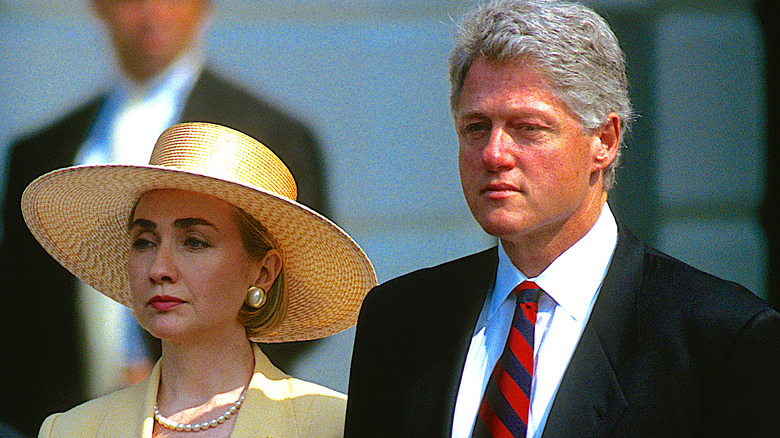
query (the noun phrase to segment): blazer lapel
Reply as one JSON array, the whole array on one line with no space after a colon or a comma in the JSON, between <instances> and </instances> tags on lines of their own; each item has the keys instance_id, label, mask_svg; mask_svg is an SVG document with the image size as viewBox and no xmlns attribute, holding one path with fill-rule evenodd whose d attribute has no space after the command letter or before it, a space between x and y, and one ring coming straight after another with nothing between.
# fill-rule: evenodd
<instances>
[{"instance_id":1,"label":"blazer lapel","mask_svg":"<svg viewBox=\"0 0 780 438\"><path fill-rule=\"evenodd\" d=\"M273 365L257 345L252 344L255 361L254 373L246 393L246 397L231 434L231 438L251 438L255 437L268 438L298 438L306 431L300 429L301 412L297 412L294 402L296 397L315 397L316 393L296 391L289 377ZM329 413L323 410L323 415Z\"/></svg>"},{"instance_id":2,"label":"blazer lapel","mask_svg":"<svg viewBox=\"0 0 780 438\"><path fill-rule=\"evenodd\" d=\"M618 221L619 238L617 246L589 320L561 382L544 429L543 437L577 436L607 436L627 406L624 395L616 374L627 356L635 350L640 340L637 322L637 297L641 282L644 248L636 237Z\"/></svg>"},{"instance_id":3,"label":"blazer lapel","mask_svg":"<svg viewBox=\"0 0 780 438\"><path fill-rule=\"evenodd\" d=\"M297 432L294 427L295 419L292 412L290 389L285 378L268 360L257 346L253 344L253 350L255 357L255 369L246 394L246 398L231 434L231 438L248 437L256 436L261 437L298 437ZM266 418L285 419L278 421L267 421ZM250 415L253 413L262 413L262 415Z\"/></svg>"}]
</instances>

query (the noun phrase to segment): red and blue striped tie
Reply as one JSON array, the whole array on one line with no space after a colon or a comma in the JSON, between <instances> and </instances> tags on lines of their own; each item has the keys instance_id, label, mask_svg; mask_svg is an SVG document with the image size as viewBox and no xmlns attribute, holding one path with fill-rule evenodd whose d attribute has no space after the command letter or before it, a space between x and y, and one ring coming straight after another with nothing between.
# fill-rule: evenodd
<instances>
[{"instance_id":1,"label":"red and blue striped tie","mask_svg":"<svg viewBox=\"0 0 780 438\"><path fill-rule=\"evenodd\" d=\"M490 437L495 438L526 437L534 362L533 357L534 329L538 307L537 302L541 291L535 283L525 280L513 290L517 297L517 304L512 324L505 348L493 371L479 409L473 435L474 438Z\"/></svg>"}]
</instances>

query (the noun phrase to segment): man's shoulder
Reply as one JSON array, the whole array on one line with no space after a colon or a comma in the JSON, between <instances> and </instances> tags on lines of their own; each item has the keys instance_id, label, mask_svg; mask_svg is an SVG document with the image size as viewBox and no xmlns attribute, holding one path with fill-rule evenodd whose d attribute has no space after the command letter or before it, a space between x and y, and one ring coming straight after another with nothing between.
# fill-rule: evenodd
<instances>
[{"instance_id":1,"label":"man's shoulder","mask_svg":"<svg viewBox=\"0 0 780 438\"><path fill-rule=\"evenodd\" d=\"M101 94L93 97L70 111L66 114L39 128L14 140L11 147L13 151L23 152L21 151L32 152L40 148L48 148L54 145L61 145L65 143L81 143L95 120L102 104L105 100L105 95Z\"/></svg>"},{"instance_id":2,"label":"man's shoulder","mask_svg":"<svg viewBox=\"0 0 780 438\"><path fill-rule=\"evenodd\" d=\"M203 69L195 84L194 89L212 94L217 98L233 99L238 98L240 103L245 101L254 102L263 100L256 94L251 92L241 85L227 78L213 69L207 67Z\"/></svg>"},{"instance_id":3,"label":"man's shoulder","mask_svg":"<svg viewBox=\"0 0 780 438\"><path fill-rule=\"evenodd\" d=\"M609 288L627 290L636 286L639 313L654 319L653 314L663 307L666 316L665 321L682 324L718 326L726 330L735 330L758 314L764 312L775 313L768 304L737 281L725 279L707 272L642 242L622 225L620 233L620 241L610 269L616 268L612 275L608 274Z\"/></svg>"},{"instance_id":4,"label":"man's shoulder","mask_svg":"<svg viewBox=\"0 0 780 438\"><path fill-rule=\"evenodd\" d=\"M654 248L647 246L644 264L644 273L646 285L644 289L645 294L651 293L657 299L665 300L678 306L692 308L696 307L710 309L705 313L712 315L723 313L733 316L740 314L750 315L768 309L768 304L744 286L738 281L725 279L702 270Z\"/></svg>"},{"instance_id":5,"label":"man's shoulder","mask_svg":"<svg viewBox=\"0 0 780 438\"><path fill-rule=\"evenodd\" d=\"M99 95L52 122L30 133L16 139L9 145L7 156L7 190L17 191L19 196L26 185L36 177L55 168L71 165L78 149L88 134L105 99L105 95Z\"/></svg>"},{"instance_id":6,"label":"man's shoulder","mask_svg":"<svg viewBox=\"0 0 780 438\"><path fill-rule=\"evenodd\" d=\"M391 307L397 305L403 308L413 302L423 309L429 306L437 306L443 302L454 303L473 295L481 295L477 291L487 290L491 286L494 279L498 262L497 246L489 249L437 265L416 270L387 281L374 288L365 299L364 304L368 306Z\"/></svg>"},{"instance_id":7,"label":"man's shoulder","mask_svg":"<svg viewBox=\"0 0 780 438\"><path fill-rule=\"evenodd\" d=\"M472 271L477 270L481 270L493 268L493 274L495 274L495 267L497 267L498 259L497 247L493 247L488 249L433 266L419 269L400 276L386 282L381 286L392 287L433 279L443 278L453 280L466 276L470 276Z\"/></svg>"},{"instance_id":8,"label":"man's shoulder","mask_svg":"<svg viewBox=\"0 0 780 438\"><path fill-rule=\"evenodd\" d=\"M184 118L201 116L206 112L211 112L213 117L242 117L248 119L255 119L253 123L262 123L266 119L268 124L287 129L291 127L301 130L308 130L308 127L285 109L271 102L264 96L249 90L212 69L207 67L202 72L189 97ZM229 101L229 105L222 104ZM214 105L217 101L220 105ZM257 120L258 116L263 118Z\"/></svg>"},{"instance_id":9,"label":"man's shoulder","mask_svg":"<svg viewBox=\"0 0 780 438\"><path fill-rule=\"evenodd\" d=\"M622 222L618 221L619 237L618 244L610 268L611 272L614 268L613 276L623 276L640 277L644 285L645 293L650 290L654 294L664 293L669 290L676 296L684 295L701 291L716 291L720 293L735 293L739 295L750 291L737 282L728 280L709 273L677 258L644 242L639 238Z\"/></svg>"},{"instance_id":10,"label":"man's shoulder","mask_svg":"<svg viewBox=\"0 0 780 438\"><path fill-rule=\"evenodd\" d=\"M370 356L376 349L385 350L379 354L401 351L405 354L412 351L427 351L434 340L442 346L446 343L450 349L457 347L452 343L461 338L454 333L470 333L478 316L486 295L495 280L498 257L496 248L487 250L435 266L414 271L388 281L372 289L363 301L357 327L355 350Z\"/></svg>"}]
</instances>

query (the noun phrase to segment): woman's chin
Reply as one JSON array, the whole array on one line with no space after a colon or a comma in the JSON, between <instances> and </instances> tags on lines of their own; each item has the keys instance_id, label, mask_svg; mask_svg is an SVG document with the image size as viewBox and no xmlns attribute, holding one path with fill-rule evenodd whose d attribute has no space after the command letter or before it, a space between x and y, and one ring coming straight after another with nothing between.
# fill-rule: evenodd
<instances>
[{"instance_id":1,"label":"woman's chin","mask_svg":"<svg viewBox=\"0 0 780 438\"><path fill-rule=\"evenodd\" d=\"M180 341L186 337L186 333L181 326L181 325L171 320L174 318L154 318L142 325L152 336L163 341Z\"/></svg>"}]
</instances>

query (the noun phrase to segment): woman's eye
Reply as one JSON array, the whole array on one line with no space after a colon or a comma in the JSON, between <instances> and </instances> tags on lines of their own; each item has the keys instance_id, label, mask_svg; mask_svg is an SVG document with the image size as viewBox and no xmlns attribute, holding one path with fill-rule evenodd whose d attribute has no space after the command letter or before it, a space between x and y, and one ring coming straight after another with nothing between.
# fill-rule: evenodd
<instances>
[{"instance_id":1,"label":"woman's eye","mask_svg":"<svg viewBox=\"0 0 780 438\"><path fill-rule=\"evenodd\" d=\"M184 243L188 248L195 249L205 248L209 246L208 243L201 239L193 237L188 237L190 238L186 238Z\"/></svg>"},{"instance_id":2,"label":"woman's eye","mask_svg":"<svg viewBox=\"0 0 780 438\"><path fill-rule=\"evenodd\" d=\"M145 249L150 247L154 244L153 243L147 239L143 238L136 238L132 243L132 248L139 250Z\"/></svg>"}]
</instances>

